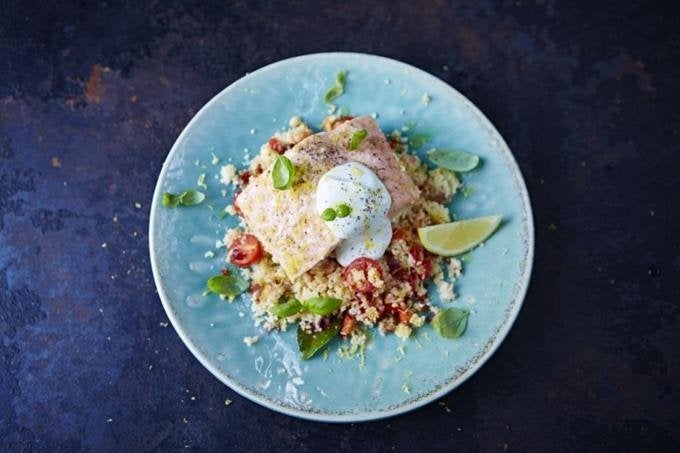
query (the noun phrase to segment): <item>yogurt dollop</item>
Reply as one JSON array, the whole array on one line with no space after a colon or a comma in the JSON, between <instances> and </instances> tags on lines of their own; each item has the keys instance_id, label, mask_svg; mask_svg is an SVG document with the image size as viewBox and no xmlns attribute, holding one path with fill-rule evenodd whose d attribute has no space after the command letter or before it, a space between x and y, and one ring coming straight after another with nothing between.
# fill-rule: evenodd
<instances>
[{"instance_id":1,"label":"yogurt dollop","mask_svg":"<svg viewBox=\"0 0 680 453\"><path fill-rule=\"evenodd\" d=\"M316 210L319 215L328 208L336 210L342 203L350 207L349 215L342 218L338 217L326 223L336 237L344 239L336 249L336 259L342 266L346 266L359 257L365 257L376 259L382 257L391 240L392 232L391 223L387 216L392 201L388 190L374 172L364 165L354 162L349 162L333 168L320 178L316 192Z\"/></svg>"}]
</instances>

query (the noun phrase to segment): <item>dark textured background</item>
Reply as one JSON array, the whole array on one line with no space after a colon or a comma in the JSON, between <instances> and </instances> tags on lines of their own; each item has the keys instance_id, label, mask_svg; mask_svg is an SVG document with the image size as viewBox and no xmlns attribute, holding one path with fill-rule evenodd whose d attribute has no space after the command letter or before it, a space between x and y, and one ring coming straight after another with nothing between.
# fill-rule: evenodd
<instances>
[{"instance_id":1,"label":"dark textured background","mask_svg":"<svg viewBox=\"0 0 680 453\"><path fill-rule=\"evenodd\" d=\"M1 1L0 9L0 450L181 450L358 451L409 450L427 446L433 450L488 451L678 451L680 447L680 148L680 11L669 2L511 1L499 2L317 2L270 5L263 1L195 3L174 1L78 2ZM195 112L219 90L251 70L286 57L332 49L375 53L403 60L437 75L464 93L489 116L513 149L531 192L536 224L536 258L531 287L517 323L498 353L472 379L441 401L407 415L370 424L332 425L307 422L276 414L238 396L203 369L169 326L152 281L147 248L148 209L157 175L170 146Z\"/></svg>"}]
</instances>

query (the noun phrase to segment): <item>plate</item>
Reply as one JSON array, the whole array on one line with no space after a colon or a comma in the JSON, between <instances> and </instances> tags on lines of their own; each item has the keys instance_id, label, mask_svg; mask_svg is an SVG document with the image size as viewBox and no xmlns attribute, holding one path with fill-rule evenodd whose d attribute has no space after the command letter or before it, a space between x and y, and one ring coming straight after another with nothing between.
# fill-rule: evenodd
<instances>
[{"instance_id":1,"label":"plate","mask_svg":"<svg viewBox=\"0 0 680 453\"><path fill-rule=\"evenodd\" d=\"M166 313L180 337L199 361L216 377L243 396L269 408L289 415L320 421L349 422L377 419L406 412L439 398L465 381L492 355L507 334L519 312L529 282L533 256L533 218L527 191L517 164L502 137L480 111L460 93L432 75L401 62L373 55L349 53L324 53L291 58L267 66L240 79L213 98L193 118L174 144L163 166L155 190L150 223L150 254L155 282ZM464 259L464 274L456 284L457 299L450 305L472 309L466 334L457 340L441 339L429 325L419 331L416 338L403 341L394 335L383 337L375 333L363 359L345 359L336 354L337 342L325 360L321 354L305 362L299 357L294 331L266 334L255 326L249 310L250 297L245 294L230 304L214 296L202 296L207 279L222 269L226 250L215 248L228 226L237 223L235 218L219 219L214 213L232 202L231 188L218 182L219 167L229 162L242 167L244 156L254 156L275 130L285 128L290 117L297 115L316 128L329 111L322 98L339 70L349 71L345 94L336 100L336 108L355 114L375 114L384 131L404 128L429 134L431 140L420 152L431 147L462 148L480 156L484 164L464 177L464 195L455 196L452 207L457 219L502 213L505 222L493 236ZM200 174L205 174L207 201L196 207L169 209L161 207L162 194L196 187ZM243 342L246 336L260 336L257 343L249 347ZM432 288L429 295L436 305L443 305ZM220 162L213 165L213 156L219 156Z\"/></svg>"}]
</instances>

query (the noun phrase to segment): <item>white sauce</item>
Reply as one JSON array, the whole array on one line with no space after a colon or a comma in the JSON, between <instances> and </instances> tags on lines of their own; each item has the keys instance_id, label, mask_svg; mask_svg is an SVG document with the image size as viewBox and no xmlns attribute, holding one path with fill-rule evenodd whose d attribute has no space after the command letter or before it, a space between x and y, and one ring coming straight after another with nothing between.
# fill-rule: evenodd
<instances>
[{"instance_id":1,"label":"white sauce","mask_svg":"<svg viewBox=\"0 0 680 453\"><path fill-rule=\"evenodd\" d=\"M346 266L359 257L381 258L390 242L392 233L391 224L387 216L391 203L390 194L380 179L367 166L354 162L349 162L333 168L320 178L316 193L316 210L319 215L328 208L335 209L341 204L345 204L351 208L350 214L344 218L336 218L326 223L336 237L344 239L336 249L336 259L342 266Z\"/></svg>"}]
</instances>

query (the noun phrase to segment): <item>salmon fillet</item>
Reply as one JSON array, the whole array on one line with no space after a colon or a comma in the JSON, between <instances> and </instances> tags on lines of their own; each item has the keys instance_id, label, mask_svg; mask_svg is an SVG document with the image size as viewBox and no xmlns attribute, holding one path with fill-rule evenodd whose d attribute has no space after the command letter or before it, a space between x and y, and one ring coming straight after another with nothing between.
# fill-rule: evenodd
<instances>
[{"instance_id":1,"label":"salmon fillet","mask_svg":"<svg viewBox=\"0 0 680 453\"><path fill-rule=\"evenodd\" d=\"M330 230L316 212L315 205L316 187L321 176L334 167L350 161L359 162L373 170L383 182L390 193L392 201L388 216L394 218L400 211L414 203L419 198L419 191L410 178L401 168L395 155L384 135L371 117L357 117L326 133L321 133L308 137L289 150L285 154L296 167L298 179L289 190L277 190L273 186L270 168L251 180L238 197L238 206L248 226L274 260L280 265L291 280L296 279L330 254L341 241ZM365 129L368 133L357 150L349 151L348 146L354 131Z\"/></svg>"}]
</instances>

